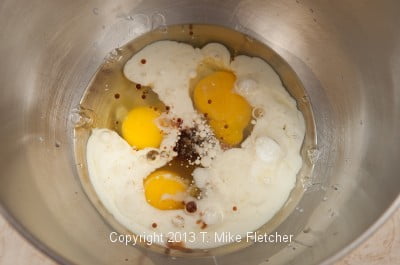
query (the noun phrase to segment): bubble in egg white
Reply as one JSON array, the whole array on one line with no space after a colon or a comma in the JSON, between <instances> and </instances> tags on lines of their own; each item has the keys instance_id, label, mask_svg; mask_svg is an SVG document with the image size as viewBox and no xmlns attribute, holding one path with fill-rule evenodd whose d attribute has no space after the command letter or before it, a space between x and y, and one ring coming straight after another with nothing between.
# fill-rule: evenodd
<instances>
[{"instance_id":1,"label":"bubble in egg white","mask_svg":"<svg viewBox=\"0 0 400 265\"><path fill-rule=\"evenodd\" d=\"M201 161L201 165L204 167L208 167L210 166L212 161L210 157L206 156L202 158Z\"/></svg>"},{"instance_id":2,"label":"bubble in egg white","mask_svg":"<svg viewBox=\"0 0 400 265\"><path fill-rule=\"evenodd\" d=\"M213 225L218 224L223 222L223 213L221 210L214 208L209 208L204 211L203 221L207 224L209 225Z\"/></svg>"},{"instance_id":3,"label":"bubble in egg white","mask_svg":"<svg viewBox=\"0 0 400 265\"><path fill-rule=\"evenodd\" d=\"M254 119L258 119L263 117L264 115L264 109L261 107L254 107L252 111L252 116Z\"/></svg>"},{"instance_id":4,"label":"bubble in egg white","mask_svg":"<svg viewBox=\"0 0 400 265\"><path fill-rule=\"evenodd\" d=\"M247 79L237 79L235 87L237 92L242 95L248 95L253 92L257 89L257 83L255 80L246 78Z\"/></svg>"},{"instance_id":5,"label":"bubble in egg white","mask_svg":"<svg viewBox=\"0 0 400 265\"><path fill-rule=\"evenodd\" d=\"M189 77L193 79L194 78L198 75L197 74L196 70L191 70L189 73Z\"/></svg>"},{"instance_id":6,"label":"bubble in egg white","mask_svg":"<svg viewBox=\"0 0 400 265\"><path fill-rule=\"evenodd\" d=\"M177 227L179 228L183 228L185 224L185 221L183 217L179 215L175 216L171 219L172 224Z\"/></svg>"},{"instance_id":7,"label":"bubble in egg white","mask_svg":"<svg viewBox=\"0 0 400 265\"><path fill-rule=\"evenodd\" d=\"M202 54L207 58L207 57L215 60L223 64L224 65L229 65L231 56L227 48L224 46L217 43L209 43L201 49Z\"/></svg>"},{"instance_id":8,"label":"bubble in egg white","mask_svg":"<svg viewBox=\"0 0 400 265\"><path fill-rule=\"evenodd\" d=\"M196 168L193 173L193 176L196 184L198 188L203 188L206 186L208 179L208 172L203 168Z\"/></svg>"},{"instance_id":9,"label":"bubble in egg white","mask_svg":"<svg viewBox=\"0 0 400 265\"><path fill-rule=\"evenodd\" d=\"M110 141L111 136L109 131L102 131L100 137L101 141L105 142L106 143Z\"/></svg>"},{"instance_id":10,"label":"bubble in egg white","mask_svg":"<svg viewBox=\"0 0 400 265\"><path fill-rule=\"evenodd\" d=\"M276 161L280 156L282 151L281 150L280 146L272 139L268 137L260 137L258 138L257 138L255 143L256 147L256 152L257 156L265 162L270 163Z\"/></svg>"},{"instance_id":11,"label":"bubble in egg white","mask_svg":"<svg viewBox=\"0 0 400 265\"><path fill-rule=\"evenodd\" d=\"M201 131L199 135L201 138L205 138L207 136L206 132L202 131Z\"/></svg>"}]
</instances>

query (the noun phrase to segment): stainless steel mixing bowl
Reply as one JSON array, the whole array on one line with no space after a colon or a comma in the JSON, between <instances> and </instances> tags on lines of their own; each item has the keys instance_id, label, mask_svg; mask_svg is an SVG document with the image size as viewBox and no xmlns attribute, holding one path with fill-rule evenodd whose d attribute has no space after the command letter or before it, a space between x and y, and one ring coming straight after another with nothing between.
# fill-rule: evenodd
<instances>
[{"instance_id":1,"label":"stainless steel mixing bowl","mask_svg":"<svg viewBox=\"0 0 400 265\"><path fill-rule=\"evenodd\" d=\"M1 114L1 155L0 200L2 213L32 243L59 262L68 264L328 264L345 254L372 233L399 205L400 139L400 35L398 29L400 22L400 2L396 0L313 1L307 0L241 0L215 1L207 0L188 1L82 0L70 1L34 0L4 0L0 2ZM154 253L150 250L110 243L108 235L113 229L106 225L87 198L81 187L73 157L71 115L95 71L109 51L156 27L184 23L215 24L238 30L267 44L285 59L296 72L305 86L314 111L319 146L309 154L316 164L312 182L296 209L278 229L296 234L296 240L289 246L260 245L230 253L192 259L172 257Z\"/></svg>"}]
</instances>

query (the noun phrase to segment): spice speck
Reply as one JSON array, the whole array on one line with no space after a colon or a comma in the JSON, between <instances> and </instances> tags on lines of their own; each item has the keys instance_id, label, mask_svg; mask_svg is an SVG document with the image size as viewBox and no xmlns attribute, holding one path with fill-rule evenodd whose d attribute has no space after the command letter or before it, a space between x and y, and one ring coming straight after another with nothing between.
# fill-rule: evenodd
<instances>
[{"instance_id":1,"label":"spice speck","mask_svg":"<svg viewBox=\"0 0 400 265\"><path fill-rule=\"evenodd\" d=\"M186 206L186 211L190 213L193 213L197 211L197 207L196 202L192 201L191 201L187 203L186 202L185 208Z\"/></svg>"}]
</instances>

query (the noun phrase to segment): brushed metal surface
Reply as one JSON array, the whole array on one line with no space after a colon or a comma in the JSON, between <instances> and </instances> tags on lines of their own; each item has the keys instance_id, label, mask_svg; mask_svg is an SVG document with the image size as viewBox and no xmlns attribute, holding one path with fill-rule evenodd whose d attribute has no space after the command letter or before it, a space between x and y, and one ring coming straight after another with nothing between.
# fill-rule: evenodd
<instances>
[{"instance_id":1,"label":"brushed metal surface","mask_svg":"<svg viewBox=\"0 0 400 265\"><path fill-rule=\"evenodd\" d=\"M338 262L333 265L391 265L400 263L400 254L398 250L400 247L400 218L400 209L398 209L377 231L362 244ZM5 265L11 264L24 265L55 265L56 263L43 253L39 251L22 237L1 215L0 218L0 264Z\"/></svg>"},{"instance_id":2,"label":"brushed metal surface","mask_svg":"<svg viewBox=\"0 0 400 265\"><path fill-rule=\"evenodd\" d=\"M398 135L400 128L400 35L398 32L400 3L395 0L371 1L252 0L144 1L100 1L3 0L0 4L0 47L1 115L1 160L0 195L1 211L28 239L59 262L66 264L126 264L125 258L132 264L187 264L187 259L175 259L146 250L109 243L107 236L111 229L102 220L83 192L74 164L70 113L77 106L85 88L106 54L115 48L160 25L160 16L166 24L199 23L217 24L241 31L266 44L284 58L299 76L308 94L313 108L317 128L318 146L312 157L317 159L313 182L294 212L283 225L290 225L300 222L304 228L293 243L275 253L266 251L262 245L230 254L190 260L193 264L328 264L351 249L370 233L384 221L399 203L400 141Z\"/></svg>"}]
</instances>

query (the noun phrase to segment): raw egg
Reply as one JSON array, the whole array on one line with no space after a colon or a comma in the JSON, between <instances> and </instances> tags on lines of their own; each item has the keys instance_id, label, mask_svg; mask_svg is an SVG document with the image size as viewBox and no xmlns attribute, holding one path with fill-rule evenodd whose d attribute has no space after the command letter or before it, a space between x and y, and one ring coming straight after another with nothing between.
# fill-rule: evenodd
<instances>
[{"instance_id":1,"label":"raw egg","mask_svg":"<svg viewBox=\"0 0 400 265\"><path fill-rule=\"evenodd\" d=\"M157 170L148 176L144 181L144 188L146 200L149 204L158 209L163 210L170 210L183 209L184 205L182 200L185 193L188 187L186 183L182 179L179 175L171 171L165 170Z\"/></svg>"},{"instance_id":2,"label":"raw egg","mask_svg":"<svg viewBox=\"0 0 400 265\"><path fill-rule=\"evenodd\" d=\"M162 133L160 129L156 125L155 121L160 115L160 113L149 107L137 107L130 111L127 115L123 121L122 126L122 135L125 140L132 146L138 149L143 149L149 147L158 148L162 140Z\"/></svg>"},{"instance_id":3,"label":"raw egg","mask_svg":"<svg viewBox=\"0 0 400 265\"><path fill-rule=\"evenodd\" d=\"M252 108L245 98L234 92L233 88L235 83L236 78L233 73L224 71L217 71L207 76L198 82L194 90L194 103L196 107L201 113L206 114L210 124L218 138L224 143L231 146L234 146L240 143L243 139L243 131L248 125L251 119Z\"/></svg>"}]
</instances>

